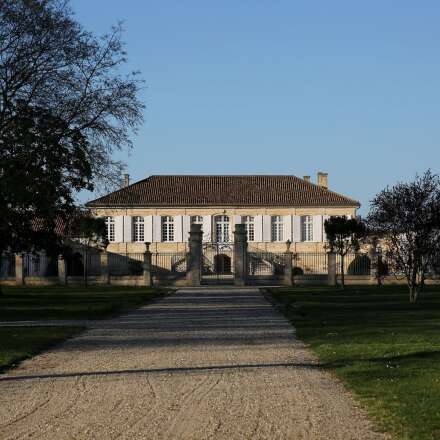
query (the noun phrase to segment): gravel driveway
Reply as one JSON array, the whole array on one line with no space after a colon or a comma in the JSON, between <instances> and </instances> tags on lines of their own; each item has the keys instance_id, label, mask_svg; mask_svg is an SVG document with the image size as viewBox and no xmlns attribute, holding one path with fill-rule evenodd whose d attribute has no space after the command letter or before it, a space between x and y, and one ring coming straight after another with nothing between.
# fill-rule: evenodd
<instances>
[{"instance_id":1,"label":"gravel driveway","mask_svg":"<svg viewBox=\"0 0 440 440\"><path fill-rule=\"evenodd\" d=\"M7 439L193 439L294 439L339 439L343 440L382 439L350 396L334 378L320 369L311 353L295 338L294 329L263 297L257 289L185 289L117 319L102 321L98 326L52 350L23 363L20 367L0 377L0 439Z\"/></svg>"}]
</instances>

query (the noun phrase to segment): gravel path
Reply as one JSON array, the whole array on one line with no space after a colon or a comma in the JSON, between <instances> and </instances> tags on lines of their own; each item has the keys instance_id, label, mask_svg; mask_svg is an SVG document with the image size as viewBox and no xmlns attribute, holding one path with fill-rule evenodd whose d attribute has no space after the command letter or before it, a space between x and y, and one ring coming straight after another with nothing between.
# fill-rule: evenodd
<instances>
[{"instance_id":1,"label":"gravel path","mask_svg":"<svg viewBox=\"0 0 440 440\"><path fill-rule=\"evenodd\" d=\"M0 376L0 439L68 439L222 439L226 440L245 439L339 439L343 440L384 439L383 435L374 432L371 424L339 382L319 368L314 357L294 336L294 329L262 296L257 289L185 289L120 318L102 321L100 325L50 351L25 362L18 368Z\"/></svg>"}]
</instances>

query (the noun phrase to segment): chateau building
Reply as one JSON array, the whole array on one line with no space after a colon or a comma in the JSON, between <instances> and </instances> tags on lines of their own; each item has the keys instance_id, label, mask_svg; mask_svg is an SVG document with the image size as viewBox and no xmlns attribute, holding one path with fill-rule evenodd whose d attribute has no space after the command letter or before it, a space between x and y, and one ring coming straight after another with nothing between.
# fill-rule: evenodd
<instances>
[{"instance_id":1,"label":"chateau building","mask_svg":"<svg viewBox=\"0 0 440 440\"><path fill-rule=\"evenodd\" d=\"M204 243L232 243L235 224L245 223L250 248L273 252L286 250L286 240L292 241L291 250L299 252L322 252L325 244L324 220L333 215L355 216L360 205L357 201L328 189L327 173L318 173L316 184L311 182L308 176L301 178L290 175L154 175L130 185L126 174L125 187L86 204L96 216L106 217L109 251L120 253L142 252L145 248L144 242L151 243L150 249L154 252L178 252L187 250L189 229L192 222L202 224Z\"/></svg>"}]
</instances>

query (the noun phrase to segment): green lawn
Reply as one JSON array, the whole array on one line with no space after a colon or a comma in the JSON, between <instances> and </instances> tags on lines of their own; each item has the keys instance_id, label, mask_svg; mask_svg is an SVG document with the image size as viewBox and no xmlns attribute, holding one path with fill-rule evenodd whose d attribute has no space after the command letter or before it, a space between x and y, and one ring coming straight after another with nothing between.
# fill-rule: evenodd
<instances>
[{"instance_id":1,"label":"green lawn","mask_svg":"<svg viewBox=\"0 0 440 440\"><path fill-rule=\"evenodd\" d=\"M409 304L407 290L403 287L350 287L344 291L327 288L307 288L273 289L272 294L275 300L282 304L284 312L297 328L298 337L308 343L324 364L324 368L333 372L347 384L364 404L379 426L401 439L422 440L440 439L440 288L431 288L421 296L420 303L413 305Z\"/></svg>"},{"instance_id":2,"label":"green lawn","mask_svg":"<svg viewBox=\"0 0 440 440\"><path fill-rule=\"evenodd\" d=\"M3 287L0 297L0 321L22 320L93 319L102 319L111 317L147 302L154 298L165 294L166 290L131 287L90 287L86 289L82 287ZM0 327L0 372L15 365L21 360L32 356L82 331L83 327L46 326L48 327Z\"/></svg>"},{"instance_id":3,"label":"green lawn","mask_svg":"<svg viewBox=\"0 0 440 440\"><path fill-rule=\"evenodd\" d=\"M63 327L0 327L0 372L17 365L22 360L28 358L61 342L80 333L84 329L80 327Z\"/></svg>"},{"instance_id":4,"label":"green lawn","mask_svg":"<svg viewBox=\"0 0 440 440\"><path fill-rule=\"evenodd\" d=\"M117 315L123 311L140 305L147 302L153 298L164 294L166 290L142 288L138 287L88 287L90 288L57 286L51 287L3 287L0 297L0 321L54 319L102 319Z\"/></svg>"}]
</instances>

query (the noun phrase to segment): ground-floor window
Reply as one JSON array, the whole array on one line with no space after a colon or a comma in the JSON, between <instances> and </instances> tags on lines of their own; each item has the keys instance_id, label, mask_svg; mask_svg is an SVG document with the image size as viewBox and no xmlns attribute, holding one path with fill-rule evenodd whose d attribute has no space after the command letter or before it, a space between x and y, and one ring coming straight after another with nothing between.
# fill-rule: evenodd
<instances>
[{"instance_id":1,"label":"ground-floor window","mask_svg":"<svg viewBox=\"0 0 440 440\"><path fill-rule=\"evenodd\" d=\"M228 216L225 215L215 216L215 224L216 242L223 243L227 243L231 240L229 238L230 226L230 220Z\"/></svg>"},{"instance_id":2,"label":"ground-floor window","mask_svg":"<svg viewBox=\"0 0 440 440\"><path fill-rule=\"evenodd\" d=\"M252 216L242 216L242 223L245 224L245 227L247 235L247 240L250 241L254 241L255 237L255 232L254 217Z\"/></svg>"},{"instance_id":3,"label":"ground-floor window","mask_svg":"<svg viewBox=\"0 0 440 440\"><path fill-rule=\"evenodd\" d=\"M283 241L283 217L281 216L272 216L271 219L271 240L274 241Z\"/></svg>"},{"instance_id":4,"label":"ground-floor window","mask_svg":"<svg viewBox=\"0 0 440 440\"><path fill-rule=\"evenodd\" d=\"M114 217L105 217L105 221L107 233L107 240L110 242L115 242L115 221Z\"/></svg>"},{"instance_id":5,"label":"ground-floor window","mask_svg":"<svg viewBox=\"0 0 440 440\"><path fill-rule=\"evenodd\" d=\"M144 218L142 217L137 216L132 218L132 233L133 237L132 238L134 242L144 242Z\"/></svg>"},{"instance_id":6,"label":"ground-floor window","mask_svg":"<svg viewBox=\"0 0 440 440\"><path fill-rule=\"evenodd\" d=\"M301 241L313 241L313 217L309 215L305 215L307 216L301 216Z\"/></svg>"},{"instance_id":7,"label":"ground-floor window","mask_svg":"<svg viewBox=\"0 0 440 440\"><path fill-rule=\"evenodd\" d=\"M163 216L161 219L161 241L164 242L173 242L174 240L174 218L171 216Z\"/></svg>"},{"instance_id":8,"label":"ground-floor window","mask_svg":"<svg viewBox=\"0 0 440 440\"><path fill-rule=\"evenodd\" d=\"M190 223L193 224L203 224L203 216L197 215L193 216L191 216Z\"/></svg>"}]
</instances>

